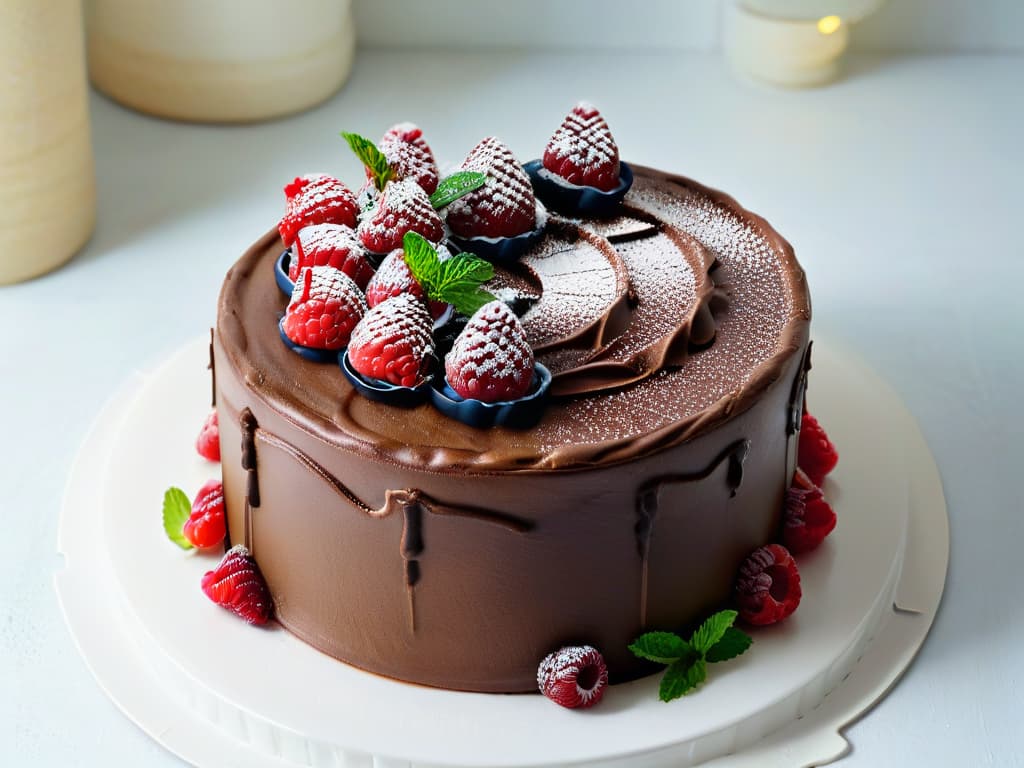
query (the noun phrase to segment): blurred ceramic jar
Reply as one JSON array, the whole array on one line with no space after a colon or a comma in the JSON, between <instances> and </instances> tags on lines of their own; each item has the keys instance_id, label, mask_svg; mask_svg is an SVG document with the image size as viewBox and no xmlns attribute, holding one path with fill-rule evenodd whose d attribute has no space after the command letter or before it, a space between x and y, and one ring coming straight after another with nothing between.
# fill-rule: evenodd
<instances>
[{"instance_id":1,"label":"blurred ceramic jar","mask_svg":"<svg viewBox=\"0 0 1024 768\"><path fill-rule=\"evenodd\" d=\"M328 98L345 82L350 71L356 42L350 0L107 0L88 0L87 30L90 77L97 88L127 106L163 117L206 122L240 122L261 120L303 110Z\"/></svg>"},{"instance_id":2,"label":"blurred ceramic jar","mask_svg":"<svg viewBox=\"0 0 1024 768\"><path fill-rule=\"evenodd\" d=\"M67 0L1 0L0 5L0 129L0 229L7 240L0 254L0 284L19 282L52 270L67 261L92 234L95 216L93 159L90 141L82 23L80 3Z\"/></svg>"}]
</instances>

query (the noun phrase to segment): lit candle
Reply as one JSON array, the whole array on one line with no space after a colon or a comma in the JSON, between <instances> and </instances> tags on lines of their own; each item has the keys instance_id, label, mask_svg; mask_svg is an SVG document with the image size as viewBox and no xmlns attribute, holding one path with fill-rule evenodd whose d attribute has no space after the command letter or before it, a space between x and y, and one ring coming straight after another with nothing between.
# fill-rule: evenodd
<instances>
[{"instance_id":1,"label":"lit candle","mask_svg":"<svg viewBox=\"0 0 1024 768\"><path fill-rule=\"evenodd\" d=\"M840 59L848 44L850 25L877 9L884 0L731 0L726 8L723 31L723 46L726 54L738 70L755 78L783 86L800 87L818 85L834 80L838 73Z\"/></svg>"}]
</instances>

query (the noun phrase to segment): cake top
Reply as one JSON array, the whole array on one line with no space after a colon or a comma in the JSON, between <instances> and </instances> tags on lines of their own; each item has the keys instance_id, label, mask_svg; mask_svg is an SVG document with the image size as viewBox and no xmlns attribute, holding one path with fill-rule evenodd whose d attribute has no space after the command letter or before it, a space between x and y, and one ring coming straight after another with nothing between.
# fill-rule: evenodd
<instances>
[{"instance_id":1,"label":"cake top","mask_svg":"<svg viewBox=\"0 0 1024 768\"><path fill-rule=\"evenodd\" d=\"M379 364L372 375L302 358L282 343L278 325L287 303L273 275L285 247L276 231L267 234L231 269L221 296L217 333L232 362L270 404L328 443L424 470L486 472L575 469L624 461L694 437L746 409L800 349L808 333L810 305L804 276L789 245L768 224L726 196L681 177L621 163L603 118L578 106L551 140L543 160L509 168L510 150L490 137L471 152L462 170L475 174L441 181L430 199L442 217L455 210L459 233L445 225L446 244L458 254L451 259L443 247L430 263L397 251L388 258L409 270L435 320L436 360L406 360L405 389L430 392L455 405L444 409L423 401L409 408L369 398L362 384L378 382L391 391L397 381ZM500 334L489 337L499 362L520 367L503 371L481 359L471 365L513 386L460 388L464 382L444 377L447 350L468 348L459 337L489 299L504 303ZM535 424L526 429L463 423L452 412L481 392L495 390L511 400L474 408L494 414L520 398L529 401ZM423 162L406 164L408 179L370 180L358 196L364 205L363 220L394 221L373 208L387 202L392 185L412 186L425 174ZM447 308L435 290L437 264L443 261L477 299L470 307ZM436 224L386 235L437 242ZM525 340L533 354L504 354L502 333ZM434 158L415 125L385 135L413 135L420 157ZM501 179L528 175L539 201L523 185L489 184L487 178L496 173ZM375 166L386 175L396 172L386 161ZM607 179L612 155L618 181ZM304 264L321 264L316 255L304 254ZM302 196L301 178L288 187ZM292 215L288 232L302 231ZM308 186L326 186L317 175ZM514 200L501 192L514 187ZM451 200L453 185L463 190Z\"/></svg>"}]
</instances>

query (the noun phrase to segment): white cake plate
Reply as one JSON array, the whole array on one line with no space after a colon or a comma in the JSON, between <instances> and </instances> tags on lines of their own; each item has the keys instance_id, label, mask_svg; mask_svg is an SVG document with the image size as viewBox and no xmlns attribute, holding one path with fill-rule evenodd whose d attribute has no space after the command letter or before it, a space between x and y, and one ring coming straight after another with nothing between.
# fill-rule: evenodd
<instances>
[{"instance_id":1,"label":"white cake plate","mask_svg":"<svg viewBox=\"0 0 1024 768\"><path fill-rule=\"evenodd\" d=\"M666 705L657 700L657 676L610 688L600 706L588 711L565 711L540 696L459 693L404 684L365 673L320 654L279 627L254 629L206 600L199 588L199 577L217 561L217 555L184 553L165 539L160 520L162 493L173 484L191 494L219 468L196 457L192 441L208 409L207 341L197 339L153 372L134 376L106 406L80 450L67 485L58 543L67 567L56 575L56 588L72 635L99 683L130 719L173 753L198 766L377 768L440 768L444 766L691 766L787 768L831 762L848 749L840 732L887 692L910 662L929 630L941 597L948 557L948 523L939 474L919 430L894 393L861 363L829 342L816 342L809 402L841 451L841 463L825 485L840 520L836 530L820 549L798 559L805 593L798 613L780 626L754 631L754 647L738 660L710 667L708 683L696 693Z\"/></svg>"}]
</instances>

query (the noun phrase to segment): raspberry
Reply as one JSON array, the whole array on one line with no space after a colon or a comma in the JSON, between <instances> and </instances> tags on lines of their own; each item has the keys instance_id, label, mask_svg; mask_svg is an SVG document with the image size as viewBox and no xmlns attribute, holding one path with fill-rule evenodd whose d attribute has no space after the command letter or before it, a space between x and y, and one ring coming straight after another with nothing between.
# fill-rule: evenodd
<instances>
[{"instance_id":1,"label":"raspberry","mask_svg":"<svg viewBox=\"0 0 1024 768\"><path fill-rule=\"evenodd\" d=\"M408 293L426 302L431 315L435 319L441 316L447 309L447 303L435 301L427 301L423 289L413 276L404 258L404 252L400 249L391 252L381 263L376 273L366 288L366 299L368 307L372 308L388 299L403 293ZM437 250L441 261L451 257L446 247L439 246Z\"/></svg>"},{"instance_id":2,"label":"raspberry","mask_svg":"<svg viewBox=\"0 0 1024 768\"><path fill-rule=\"evenodd\" d=\"M305 227L298 232L294 245L295 255L290 264L289 275L292 281L296 281L302 268L312 266L330 266L340 270L351 278L362 291L375 273L366 256L365 250L357 238L354 230L347 226L331 224L319 224Z\"/></svg>"},{"instance_id":3,"label":"raspberry","mask_svg":"<svg viewBox=\"0 0 1024 768\"><path fill-rule=\"evenodd\" d=\"M573 184L594 187L606 191L612 190L619 184L620 168L618 148L604 119L593 105L582 102L574 107L551 138L544 152L543 165L550 172Z\"/></svg>"},{"instance_id":4,"label":"raspberry","mask_svg":"<svg viewBox=\"0 0 1024 768\"><path fill-rule=\"evenodd\" d=\"M834 528L836 524L836 515L830 505L825 501L821 489L814 485L804 472L798 469L794 476L792 485L786 494L782 535L782 542L791 553L799 554L815 549Z\"/></svg>"},{"instance_id":5,"label":"raspberry","mask_svg":"<svg viewBox=\"0 0 1024 768\"><path fill-rule=\"evenodd\" d=\"M378 304L369 310L353 332L348 350L349 361L353 369L365 377L389 382L396 385L413 388L421 384L429 370L433 351L432 320L423 302L411 294L403 293Z\"/></svg>"},{"instance_id":6,"label":"raspberry","mask_svg":"<svg viewBox=\"0 0 1024 768\"><path fill-rule=\"evenodd\" d=\"M436 190L439 180L439 173L437 163L429 146L423 138L421 129L416 125L406 122L391 127L383 136L378 145L381 151L387 159L396 179L410 179L417 184L429 195ZM373 175L368 169L367 177L372 179Z\"/></svg>"},{"instance_id":7,"label":"raspberry","mask_svg":"<svg viewBox=\"0 0 1024 768\"><path fill-rule=\"evenodd\" d=\"M487 176L485 184L455 201L448 207L447 222L452 232L459 237L512 237L536 229L536 202L531 182L510 149L495 137L488 137L479 142L466 157L458 170L482 172Z\"/></svg>"},{"instance_id":8,"label":"raspberry","mask_svg":"<svg viewBox=\"0 0 1024 768\"><path fill-rule=\"evenodd\" d=\"M786 618L796 610L801 598L800 577L795 560L786 548L778 544L769 544L754 551L745 560L740 567L735 587L735 598L740 618L749 624L759 626L774 624Z\"/></svg>"},{"instance_id":9,"label":"raspberry","mask_svg":"<svg viewBox=\"0 0 1024 768\"><path fill-rule=\"evenodd\" d=\"M218 415L216 410L212 410L205 420L197 437L196 444L196 448L199 455L208 460L214 462L220 462L219 430Z\"/></svg>"},{"instance_id":10,"label":"raspberry","mask_svg":"<svg viewBox=\"0 0 1024 768\"><path fill-rule=\"evenodd\" d=\"M265 624L270 618L273 612L273 603L268 587L255 561L244 546L238 545L228 551L215 569L207 572L202 578L201 586L204 593L215 603L230 610L250 624L259 625Z\"/></svg>"},{"instance_id":11,"label":"raspberry","mask_svg":"<svg viewBox=\"0 0 1024 768\"><path fill-rule=\"evenodd\" d=\"M366 299L368 307L372 308L397 295L407 293L421 300L425 299L423 289L413 276L404 259L404 253L400 248L391 252L381 263L366 289Z\"/></svg>"},{"instance_id":12,"label":"raspberry","mask_svg":"<svg viewBox=\"0 0 1024 768\"><path fill-rule=\"evenodd\" d=\"M196 547L202 548L215 546L222 543L226 534L225 510L222 481L210 480L200 488L192 504L190 517L183 526L184 537Z\"/></svg>"},{"instance_id":13,"label":"raspberry","mask_svg":"<svg viewBox=\"0 0 1024 768\"><path fill-rule=\"evenodd\" d=\"M838 462L838 453L816 418L805 410L803 414L799 436L798 455L798 465L807 475L815 486L821 486L826 475L832 471Z\"/></svg>"},{"instance_id":14,"label":"raspberry","mask_svg":"<svg viewBox=\"0 0 1024 768\"><path fill-rule=\"evenodd\" d=\"M285 315L283 327L288 338L297 345L316 349L335 350L344 348L348 343L353 329L362 318L367 309L363 295L356 284L340 270L327 266L304 268L297 281Z\"/></svg>"},{"instance_id":15,"label":"raspberry","mask_svg":"<svg viewBox=\"0 0 1024 768\"><path fill-rule=\"evenodd\" d=\"M284 187L284 192L286 197L286 201L290 201L303 189L307 186L313 183L318 183L331 178L329 175L321 173L315 173L313 174L306 174L296 178Z\"/></svg>"},{"instance_id":16,"label":"raspberry","mask_svg":"<svg viewBox=\"0 0 1024 768\"><path fill-rule=\"evenodd\" d=\"M608 672L604 659L596 649L590 646L568 646L548 655L541 663L538 669L537 680L540 691L549 699L566 708L590 708L600 701L608 684Z\"/></svg>"},{"instance_id":17,"label":"raspberry","mask_svg":"<svg viewBox=\"0 0 1024 768\"><path fill-rule=\"evenodd\" d=\"M461 397L491 403L519 399L528 393L534 376L534 356L520 321L507 305L496 300L483 305L470 319L455 341L445 360L447 382Z\"/></svg>"},{"instance_id":18,"label":"raspberry","mask_svg":"<svg viewBox=\"0 0 1024 768\"><path fill-rule=\"evenodd\" d=\"M439 242L444 236L443 223L431 204L426 192L412 180L390 182L381 194L374 209L359 225L358 235L365 248L375 253L388 253L402 246L404 235L411 230L434 242Z\"/></svg>"},{"instance_id":19,"label":"raspberry","mask_svg":"<svg viewBox=\"0 0 1024 768\"><path fill-rule=\"evenodd\" d=\"M298 231L307 225L330 223L355 227L358 211L355 195L341 182L333 177L322 175L300 177L285 187L286 201L286 211L277 228L286 247L292 244Z\"/></svg>"}]
</instances>

